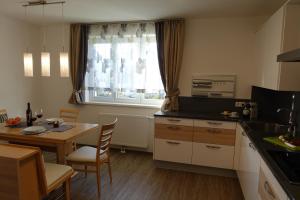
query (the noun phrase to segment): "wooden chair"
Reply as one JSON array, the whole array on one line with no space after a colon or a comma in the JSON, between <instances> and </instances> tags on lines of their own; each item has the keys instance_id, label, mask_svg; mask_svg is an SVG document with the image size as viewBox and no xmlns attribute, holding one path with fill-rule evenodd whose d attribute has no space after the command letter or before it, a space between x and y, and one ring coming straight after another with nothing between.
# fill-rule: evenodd
<instances>
[{"instance_id":1,"label":"wooden chair","mask_svg":"<svg viewBox=\"0 0 300 200\"><path fill-rule=\"evenodd\" d=\"M50 163L44 163L41 152L39 148L33 147L9 144L0 144L0 199L33 200L39 200L47 196L49 193L63 185L65 193L65 199L70 200L70 180L74 170L69 166Z\"/></svg>"},{"instance_id":2,"label":"wooden chair","mask_svg":"<svg viewBox=\"0 0 300 200\"><path fill-rule=\"evenodd\" d=\"M111 140L112 138L113 131L116 125L118 119L114 119L116 120L110 124L103 125L100 132L100 136L98 140L98 143L96 148L88 146L83 146L67 156L66 160L68 165L79 165L84 166L84 169L76 169L74 170L80 171L84 171L86 176L88 172L92 172L96 173L97 178L97 182L98 196L100 199L101 185L100 170L100 166L104 163L108 164L109 173L110 179L110 183L112 183L112 176L110 160L110 155L109 153ZM89 170L88 167L91 166L96 167L96 170Z\"/></svg>"},{"instance_id":3,"label":"wooden chair","mask_svg":"<svg viewBox=\"0 0 300 200\"><path fill-rule=\"evenodd\" d=\"M0 123L4 123L8 118L6 109L0 109Z\"/></svg>"},{"instance_id":4,"label":"wooden chair","mask_svg":"<svg viewBox=\"0 0 300 200\"><path fill-rule=\"evenodd\" d=\"M65 108L61 108L59 112L60 112L60 118L61 118L66 122L77 122L78 120L79 114L79 110L75 109ZM75 141L72 144L72 148L74 152L77 148L77 144Z\"/></svg>"},{"instance_id":5,"label":"wooden chair","mask_svg":"<svg viewBox=\"0 0 300 200\"><path fill-rule=\"evenodd\" d=\"M77 122L79 115L79 110L75 109L63 108L61 108L59 112L60 112L60 118L61 118L66 122Z\"/></svg>"}]
</instances>

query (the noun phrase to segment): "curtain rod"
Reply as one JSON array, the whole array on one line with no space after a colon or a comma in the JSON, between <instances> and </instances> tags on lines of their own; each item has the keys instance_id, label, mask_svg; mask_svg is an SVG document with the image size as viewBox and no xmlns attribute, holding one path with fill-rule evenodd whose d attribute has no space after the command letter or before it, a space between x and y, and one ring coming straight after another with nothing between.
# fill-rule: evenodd
<instances>
[{"instance_id":1,"label":"curtain rod","mask_svg":"<svg viewBox=\"0 0 300 200\"><path fill-rule=\"evenodd\" d=\"M141 23L158 22L164 21L175 20L184 20L184 18L177 18L171 19L171 18L169 19L165 19L149 20L141 20L125 21L121 21L105 22L99 22L83 23L70 23L73 24L82 24L93 25L97 25L114 24L120 24L137 23Z\"/></svg>"}]
</instances>

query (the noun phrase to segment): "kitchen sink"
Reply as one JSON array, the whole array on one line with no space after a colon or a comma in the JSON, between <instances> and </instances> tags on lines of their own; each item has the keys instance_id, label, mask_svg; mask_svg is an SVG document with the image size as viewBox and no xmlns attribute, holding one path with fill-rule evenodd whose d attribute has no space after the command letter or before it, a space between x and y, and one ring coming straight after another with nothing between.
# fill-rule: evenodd
<instances>
[{"instance_id":1,"label":"kitchen sink","mask_svg":"<svg viewBox=\"0 0 300 200\"><path fill-rule=\"evenodd\" d=\"M300 152L292 152L282 151L278 151L272 150L274 151L268 151L269 155L272 157L283 172L288 179L290 183L300 185Z\"/></svg>"},{"instance_id":2,"label":"kitchen sink","mask_svg":"<svg viewBox=\"0 0 300 200\"><path fill-rule=\"evenodd\" d=\"M287 126L285 125L280 124L276 123L270 123L253 121L251 122L247 122L247 124L250 129L254 131L259 131L275 133L279 133L286 132L287 130Z\"/></svg>"}]
</instances>

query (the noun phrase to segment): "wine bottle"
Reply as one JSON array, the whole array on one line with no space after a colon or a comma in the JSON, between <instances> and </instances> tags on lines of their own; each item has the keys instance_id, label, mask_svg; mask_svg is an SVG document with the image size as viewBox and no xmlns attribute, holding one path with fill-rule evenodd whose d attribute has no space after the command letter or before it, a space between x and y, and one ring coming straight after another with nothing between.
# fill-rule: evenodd
<instances>
[{"instance_id":1,"label":"wine bottle","mask_svg":"<svg viewBox=\"0 0 300 200\"><path fill-rule=\"evenodd\" d=\"M32 111L30 105L30 103L27 103L26 118L27 126L32 126Z\"/></svg>"}]
</instances>

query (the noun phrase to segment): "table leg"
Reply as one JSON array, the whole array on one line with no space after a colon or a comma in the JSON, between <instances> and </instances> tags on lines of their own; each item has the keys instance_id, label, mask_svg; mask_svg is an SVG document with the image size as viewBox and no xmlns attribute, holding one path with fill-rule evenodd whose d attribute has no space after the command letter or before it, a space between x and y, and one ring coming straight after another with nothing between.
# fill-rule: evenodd
<instances>
[{"instance_id":1,"label":"table leg","mask_svg":"<svg viewBox=\"0 0 300 200\"><path fill-rule=\"evenodd\" d=\"M57 157L57 163L61 164L65 164L66 162L66 161L65 157L74 151L73 144L73 142L69 142L69 143L62 144L58 144L57 147L57 153L56 151Z\"/></svg>"},{"instance_id":2,"label":"table leg","mask_svg":"<svg viewBox=\"0 0 300 200\"><path fill-rule=\"evenodd\" d=\"M57 153L56 151L57 159L57 163L61 164L65 164L66 162L66 158L65 160L66 153L65 144L58 144L57 147Z\"/></svg>"}]
</instances>

